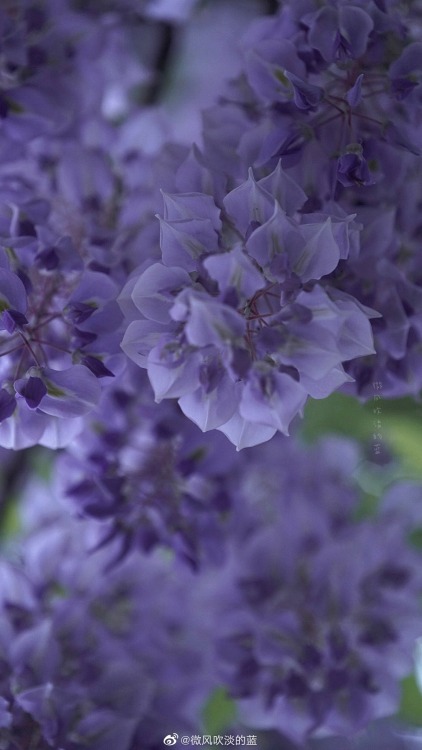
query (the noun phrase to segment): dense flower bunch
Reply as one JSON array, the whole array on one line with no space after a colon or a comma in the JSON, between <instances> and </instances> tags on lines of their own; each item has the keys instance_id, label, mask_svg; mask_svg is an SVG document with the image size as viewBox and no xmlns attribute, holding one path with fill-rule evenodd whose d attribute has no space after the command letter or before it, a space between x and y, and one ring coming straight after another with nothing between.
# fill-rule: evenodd
<instances>
[{"instance_id":1,"label":"dense flower bunch","mask_svg":"<svg viewBox=\"0 0 422 750\"><path fill-rule=\"evenodd\" d=\"M409 672L409 656L399 643L412 642L420 629L417 596L421 585L416 554L405 547L401 512L392 499L375 519L355 520L360 495L343 471L355 462L354 446L330 441L306 453L289 443L274 441L245 474L245 509L229 541L230 552L213 589L219 612L217 654L222 676L240 709L240 715L247 725L276 729L299 742L318 731L347 735L375 718L393 713L397 702L397 680ZM395 491L402 497L406 488L398 486ZM376 543L380 535L384 543ZM409 593L408 604L402 606Z\"/></svg>"},{"instance_id":2,"label":"dense flower bunch","mask_svg":"<svg viewBox=\"0 0 422 750\"><path fill-rule=\"evenodd\" d=\"M2 136L7 157L14 162L4 167L0 176L1 304L0 445L19 449L38 443L54 448L67 444L84 427L83 416L95 407L100 397L100 378L103 385L125 367L120 348L122 316L115 301L129 265L133 264L128 238L134 231L135 221L120 211L121 165L117 156L114 167L106 150L113 118L131 109L130 86L145 84L150 73L124 45L133 16L102 14L100 25L87 13L79 13L65 3L27 4L16 10L3 10L4 53L2 58L4 99ZM127 64L126 95L115 101L116 77L112 66L113 58ZM79 84L82 67L90 69L83 89ZM9 144L9 134L20 139L18 144ZM52 80L61 82L59 98ZM128 244L124 256L119 252L123 241Z\"/></svg>"},{"instance_id":3,"label":"dense flower bunch","mask_svg":"<svg viewBox=\"0 0 422 750\"><path fill-rule=\"evenodd\" d=\"M0 142L2 161L17 159L38 136L66 138L71 134L94 142L112 135L108 124L136 109L136 90L149 85L154 74L144 51L137 48L137 32L144 43L145 33L154 33L154 27L186 20L197 0L165 0L133 2L81 2L75 0L20 0L4 3L0 13L1 60L0 65L0 115L2 123Z\"/></svg>"},{"instance_id":4,"label":"dense flower bunch","mask_svg":"<svg viewBox=\"0 0 422 750\"><path fill-rule=\"evenodd\" d=\"M414 750L422 740L399 724L402 680L411 674L421 628L421 483L404 479L397 459L387 445L382 466L368 460L368 445L329 436L306 446L299 419L311 399L325 400L337 390L367 400L378 387L385 397L419 396L422 388L422 307L420 243L422 4L385 0L309 0L216 2L191 0L7 0L0 7L0 461L0 698L0 750L156 750L177 736L192 745L235 744L236 735L265 750ZM190 91L182 54L189 55L201 94L185 108L178 76ZM203 111L201 136L192 144L210 75L209 102L227 62L227 81L214 104ZM240 43L239 58L224 52L250 16L254 17ZM186 29L201 29L205 52L186 34ZM214 47L223 54L214 71L207 56ZM373 405L377 440L382 408ZM10 449L24 451L12 462Z\"/></svg>"},{"instance_id":5,"label":"dense flower bunch","mask_svg":"<svg viewBox=\"0 0 422 750\"><path fill-rule=\"evenodd\" d=\"M204 159L209 166L215 149L220 149L221 159L213 159L213 167L235 179L251 164L259 174L267 174L279 160L305 190L309 199L303 210L353 213L362 228L360 250L338 265L327 281L383 314L372 322L376 354L351 361L345 368L357 383L348 390L368 398L372 381L383 377L385 392L393 396L417 394L421 387L420 334L421 298L418 258L419 216L421 89L421 46L419 28L420 9L415 3L406 15L396 2L331 2L321 7L315 1L283 3L278 16L255 21L244 42L245 73L228 91L221 103L204 115ZM228 156L217 143L222 141L230 146Z\"/></svg>"},{"instance_id":6,"label":"dense flower bunch","mask_svg":"<svg viewBox=\"0 0 422 750\"><path fill-rule=\"evenodd\" d=\"M13 160L22 155L30 141L41 135L50 135L67 127L73 118L74 91L72 77L70 73L73 50L69 37L64 37L56 27L52 28L52 9L45 3L30 2L25 0L21 3L4 3L0 12L1 61L0 66L0 99L1 125L0 145L2 161ZM55 77L60 78L61 84L58 90L54 84Z\"/></svg>"},{"instance_id":7,"label":"dense flower bunch","mask_svg":"<svg viewBox=\"0 0 422 750\"><path fill-rule=\"evenodd\" d=\"M59 491L67 497L78 514L86 518L96 519L101 533L100 547L113 542L117 550L114 565L134 548L149 552L158 546L170 548L176 556L197 571L204 564L215 564L224 553L227 516L236 499L235 486L239 471L233 453L225 451L224 438L217 433L205 436L193 425L186 420L171 401L158 407L151 402L145 382L138 371L120 379L118 387L112 387L103 395L98 409L92 416L94 429L85 432L75 439L57 463L57 479Z\"/></svg>"},{"instance_id":8,"label":"dense flower bunch","mask_svg":"<svg viewBox=\"0 0 422 750\"><path fill-rule=\"evenodd\" d=\"M1 200L2 216L0 258L1 339L0 444L6 447L20 448L39 442L54 448L71 439L84 425L80 418L96 405L100 393L99 378L111 378L115 373L106 365L104 360L116 366L121 357L119 349L121 315L116 300L119 288L106 267L95 263L95 247L83 238L55 231L56 216L48 202L36 197L18 174L3 182ZM69 418L65 436L59 418Z\"/></svg>"},{"instance_id":9,"label":"dense flower bunch","mask_svg":"<svg viewBox=\"0 0 422 750\"><path fill-rule=\"evenodd\" d=\"M179 193L164 196L164 216L160 218L162 265L141 266L138 281L129 285L134 303L144 318L130 324L122 348L147 370L157 399L177 397L183 411L204 430L220 428L239 449L269 439L278 429L286 434L291 420L302 408L308 396L322 398L347 382L357 382L348 388L368 396L371 381L385 376L385 392L391 395L415 394L421 388L419 359L421 298L415 257L418 229L416 180L420 179L418 136L420 42L413 41L393 7L372 5L369 13L358 4L334 3L318 11L311 1L293 5L285 4L278 16L257 21L245 38L245 72L222 102L204 115L203 153L196 148L178 173ZM365 317L373 317L376 356ZM397 201L397 180L402 187L403 205ZM167 297L167 314L163 309L163 297Z\"/></svg>"},{"instance_id":10,"label":"dense flower bunch","mask_svg":"<svg viewBox=\"0 0 422 750\"><path fill-rule=\"evenodd\" d=\"M157 399L178 397L181 410L205 431L220 428L239 449L270 439L278 430L286 434L292 418L302 410L308 395L322 399L348 380L341 363L373 352L368 316L373 314L348 295L323 287L318 281L336 268L358 242L352 216L331 217L320 213L297 214L307 199L301 188L278 166L270 175L257 181L251 171L248 180L225 196L222 212L210 196L202 193L164 194L164 217L161 221L161 241L162 263L151 264L129 286L133 303L145 318L131 322L121 346L137 363L146 366Z\"/></svg>"},{"instance_id":11,"label":"dense flower bunch","mask_svg":"<svg viewBox=\"0 0 422 750\"><path fill-rule=\"evenodd\" d=\"M81 535L80 528L70 526L68 517L54 519L50 517L44 528L33 532L26 541L25 558L19 566L2 563L1 630L1 673L0 739L11 748L43 750L48 747L76 750L85 747L106 750L116 744L123 749L161 747L163 736L177 726L180 730L193 733L199 726L199 710L213 684L208 652L202 648L207 629L196 610L192 592L192 576L186 567L178 569L168 560L132 554L119 568L104 574L112 549L88 555L94 537L88 524ZM192 670L195 674L195 684L191 679Z\"/></svg>"},{"instance_id":12,"label":"dense flower bunch","mask_svg":"<svg viewBox=\"0 0 422 750\"><path fill-rule=\"evenodd\" d=\"M420 633L420 556L406 545L406 529L419 511L420 487L414 486L414 496L404 514L397 501L406 488L399 483L389 494L375 518L356 520L361 495L346 471L360 459L355 444L329 440L316 449L306 449L280 438L246 457L234 483L229 463L219 479L233 498L222 521L217 560L203 557L195 573L190 565L161 554L165 538L147 553L133 549L117 564L121 540L114 538L104 545L98 521L73 522L57 505L57 487L53 504L45 486L28 485L26 504L30 528L19 562L2 564L1 632L2 686L1 723L4 735L20 749L30 736L34 747L94 748L105 750L118 738L123 749L158 748L166 731L198 732L207 696L214 688L224 686L239 711L237 726L273 729L301 744L319 729L347 734L377 717L390 714L397 705L398 679L409 672L414 638ZM162 501L169 501L168 488L163 489Z\"/></svg>"}]
</instances>

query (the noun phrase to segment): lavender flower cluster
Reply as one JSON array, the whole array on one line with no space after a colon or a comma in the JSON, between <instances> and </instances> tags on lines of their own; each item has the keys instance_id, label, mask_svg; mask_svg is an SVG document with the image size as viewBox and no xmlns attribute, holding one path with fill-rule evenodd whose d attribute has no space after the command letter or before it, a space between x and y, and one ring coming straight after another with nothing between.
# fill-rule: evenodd
<instances>
[{"instance_id":1,"label":"lavender flower cluster","mask_svg":"<svg viewBox=\"0 0 422 750\"><path fill-rule=\"evenodd\" d=\"M413 672L416 644L422 632L420 543L422 484L401 474L396 457L387 454L389 476L369 508L364 478L371 469L365 444L330 434L309 446L300 431L308 404L339 391L367 403L379 382L385 398L419 397L422 387L422 277L419 269L422 93L422 6L390 0L302 0L201 3L190 0L7 0L0 8L0 438L3 473L0 518L0 750L155 750L167 744L233 744L235 736L267 750L413 750L422 740L400 715L403 685ZM189 116L202 109L202 124L193 143L177 81L185 64L200 78L201 97L190 102ZM214 72L207 57L185 40L206 33L226 57ZM212 76L218 99L206 100L206 81ZM228 18L234 28L218 43ZM197 56L183 62L186 47Z\"/></svg>"}]
</instances>

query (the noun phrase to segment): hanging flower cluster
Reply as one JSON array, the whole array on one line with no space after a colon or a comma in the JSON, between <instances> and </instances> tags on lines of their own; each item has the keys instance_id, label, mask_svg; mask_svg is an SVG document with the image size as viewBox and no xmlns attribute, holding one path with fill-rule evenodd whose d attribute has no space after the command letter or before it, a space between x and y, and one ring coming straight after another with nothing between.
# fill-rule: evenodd
<instances>
[{"instance_id":1,"label":"hanging flower cluster","mask_svg":"<svg viewBox=\"0 0 422 750\"><path fill-rule=\"evenodd\" d=\"M165 745L253 745L268 750L414 750L419 738L392 721L402 702L402 681L412 672L416 641L421 635L421 484L417 475L408 481L386 438L381 465L370 461L364 443L328 435L306 445L300 419L312 400L324 401L337 390L367 402L378 387L386 398L421 396L422 382L421 152L422 12L420 0L296 0L217 3L188 0L4 0L0 8L0 543L0 750L157 750ZM173 138L206 100L206 86L191 108L176 103L186 53L199 78L204 70L215 91L227 61L227 80L218 99L204 111L198 144ZM213 47L223 55L215 69L205 57ZM372 407L374 430L381 430L380 405ZM223 52L239 36L239 58Z\"/></svg>"}]
</instances>

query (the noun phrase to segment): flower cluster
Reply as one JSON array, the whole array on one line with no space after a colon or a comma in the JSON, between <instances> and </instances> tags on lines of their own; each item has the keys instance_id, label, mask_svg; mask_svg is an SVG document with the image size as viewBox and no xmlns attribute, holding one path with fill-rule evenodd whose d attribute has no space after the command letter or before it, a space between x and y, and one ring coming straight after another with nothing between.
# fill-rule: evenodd
<instances>
[{"instance_id":1,"label":"flower cluster","mask_svg":"<svg viewBox=\"0 0 422 750\"><path fill-rule=\"evenodd\" d=\"M419 609L416 599L421 586L415 554L403 546L403 528L392 510L381 512L377 519L357 522L355 516L359 499L355 487L346 481L341 467L354 465L350 445L326 443L305 458L296 447L274 444L255 470L246 475L247 504L252 517L245 513L244 527L239 523L231 541L231 553L213 593L218 600L219 628L217 651L222 676L240 708L241 716L248 726L277 729L297 742L318 731L347 735L376 718L394 713L398 698L397 680L409 673L411 655L399 643L412 643L419 630ZM408 605L401 609L401 604L408 595ZM284 455L282 462L278 456L282 446ZM383 540L382 545L375 542L379 534ZM270 477L263 486L262 475Z\"/></svg>"},{"instance_id":2,"label":"flower cluster","mask_svg":"<svg viewBox=\"0 0 422 750\"><path fill-rule=\"evenodd\" d=\"M56 472L58 492L66 497L79 516L97 520L101 534L100 547L112 543L116 549L114 565L134 549L150 552L157 547L169 547L176 556L196 571L205 564L215 564L224 554L224 543L227 515L236 501L235 484L239 470L232 452L225 451L224 438L216 432L205 436L193 425L186 421L173 402L167 402L158 407L151 402L144 378L137 372L126 374L126 383L120 378L118 387L111 387L103 394L98 408L91 416L94 428L77 437L57 462Z\"/></svg>"},{"instance_id":3,"label":"flower cluster","mask_svg":"<svg viewBox=\"0 0 422 750\"><path fill-rule=\"evenodd\" d=\"M1 678L0 737L11 748L26 749L29 741L33 750L43 750L47 747L79 750L84 747L106 750L116 744L123 750L138 748L155 749L175 726L192 734L199 727L199 708L213 685L208 653L203 649L204 628L194 608L191 575L186 567L178 570L167 560L133 554L119 568L104 574L112 550L87 555L93 537L86 525L84 534L76 527L69 527L69 518L51 520L46 527L35 532L26 540L25 558L18 567L3 562L1 569L2 590L0 612L2 637L0 647L2 670ZM195 683L189 678L194 671Z\"/></svg>"},{"instance_id":4,"label":"flower cluster","mask_svg":"<svg viewBox=\"0 0 422 750\"><path fill-rule=\"evenodd\" d=\"M375 313L358 303L353 297L321 283L358 244L358 230L351 215L329 216L322 212L298 214L307 196L278 164L274 171L257 181L251 171L247 180L226 195L220 210L210 195L202 193L164 194L164 217L160 219L162 262L147 266L136 279L132 278L123 292L123 301L127 294L144 318L131 322L122 343L123 350L140 365L146 367L157 400L178 397L181 410L203 430L220 429L240 449L271 439L277 430L287 434L290 422L303 408L308 395L322 399L349 379L342 363L373 352L369 317Z\"/></svg>"},{"instance_id":5,"label":"flower cluster","mask_svg":"<svg viewBox=\"0 0 422 750\"><path fill-rule=\"evenodd\" d=\"M205 113L202 152L196 146L177 174L178 193L164 195L164 216L160 218L162 265L142 263L126 290L143 317L130 323L122 345L127 354L147 369L157 399L178 398L184 413L204 430L221 429L239 449L267 440L278 430L287 433L290 421L302 408L308 395L320 399L340 387L367 397L370 381L384 376L386 395L416 394L421 387L419 270L416 262L419 161L418 132L420 48L393 7L364 9L360 4L338 3L319 10L312 1L284 6L277 16L256 21L244 40L244 72L218 104ZM158 304L157 295L167 297L167 314ZM403 188L398 203L397 180Z\"/></svg>"},{"instance_id":6,"label":"flower cluster","mask_svg":"<svg viewBox=\"0 0 422 750\"><path fill-rule=\"evenodd\" d=\"M217 688L225 690L238 712L237 727L276 730L301 745L320 731L347 735L374 719L391 714L398 704L398 681L411 667L414 640L420 631L420 556L406 544L406 531L420 515L420 485L411 489L400 483L390 491L374 517L357 520L361 494L347 472L361 459L356 444L328 439L318 447L305 449L286 438L277 438L260 449L244 452L235 478L230 460L220 473L220 485L232 496L221 522L220 547L214 559L202 557L194 572L186 561L162 554L165 541L126 551L125 559L116 564L122 548L116 535L104 544L99 523L101 497L97 495L92 521L72 521L57 505L58 489L50 505L46 486L28 485L26 507L33 517L19 562L2 564L1 633L2 689L1 720L4 734L20 747L29 736L34 746L107 749L117 736L123 749L155 748L174 726L191 734L198 730L208 695ZM398 500L407 492L410 499L403 512ZM104 515L111 514L109 499L102 498ZM190 506L192 518L202 512Z\"/></svg>"},{"instance_id":7,"label":"flower cluster","mask_svg":"<svg viewBox=\"0 0 422 750\"><path fill-rule=\"evenodd\" d=\"M99 21L65 3L23 3L21 8L1 10L2 56L2 140L3 166L0 175L0 331L0 445L18 450L37 443L56 449L70 442L84 427L83 417L97 405L101 392L100 383L105 384L125 367L120 348L122 315L116 302L131 256L130 249L119 255L120 246L132 228L120 214L121 181L117 157L114 167L106 149L115 112L110 110L116 80L114 58L127 65L127 89L120 114L133 108L129 89L148 80L147 69L126 44L132 16L104 10ZM80 86L81 69L87 70L84 87Z\"/></svg>"},{"instance_id":8,"label":"flower cluster","mask_svg":"<svg viewBox=\"0 0 422 750\"><path fill-rule=\"evenodd\" d=\"M368 398L371 382L382 374L388 396L415 395L421 387L420 332L421 301L420 292L420 267L418 263L419 217L421 91L421 46L418 22L420 10L416 5L408 9L408 15L394 3L331 2L322 8L318 2L285 2L276 16L255 21L244 41L244 73L228 89L221 102L204 115L204 150L200 163L231 180L238 180L248 166L253 166L258 174L265 175L281 160L284 169L304 188L309 199L302 211L347 212L362 226L360 249L332 271L327 282L382 314L372 322L376 353L349 362L345 369L357 383L347 387L349 392Z\"/></svg>"},{"instance_id":9,"label":"flower cluster","mask_svg":"<svg viewBox=\"0 0 422 750\"><path fill-rule=\"evenodd\" d=\"M30 190L28 200L22 201L25 192L14 202L20 186L18 182L7 190L5 185L2 200L4 214L0 252L1 360L0 421L0 444L6 447L19 448L38 443L56 448L71 439L84 426L80 418L97 404L100 393L99 378L110 378L115 374L104 362L117 366L120 359L119 346L121 315L116 301L118 287L105 270L92 268L70 236L54 234L47 220L49 209L47 202L32 200ZM69 420L64 428L59 421L64 418Z\"/></svg>"},{"instance_id":10,"label":"flower cluster","mask_svg":"<svg viewBox=\"0 0 422 750\"><path fill-rule=\"evenodd\" d=\"M0 5L0 610L0 750L156 750L175 737L209 745L208 738L252 738L262 750L414 750L421 738L400 726L413 685L408 678L420 651L422 487L417 459L410 480L387 439L402 440L408 422L393 422L389 434L387 408L374 406L374 430L387 426L383 463L371 463L364 443L322 434L329 427L312 426L312 399L323 401L339 390L358 399L420 395L422 387L421 197L422 5L394 0L261 0L214 3L210 0L7 0ZM214 104L203 111L199 137L200 109L219 89L223 68L230 77ZM251 15L253 19L235 52L233 43ZM315 431L319 438L310 446L302 441ZM209 50L220 60L210 67Z\"/></svg>"}]
</instances>

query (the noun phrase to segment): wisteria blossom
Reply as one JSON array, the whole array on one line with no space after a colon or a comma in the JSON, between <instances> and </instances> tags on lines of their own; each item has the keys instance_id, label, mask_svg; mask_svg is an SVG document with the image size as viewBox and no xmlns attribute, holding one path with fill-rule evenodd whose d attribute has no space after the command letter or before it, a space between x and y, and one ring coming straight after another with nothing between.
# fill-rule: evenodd
<instances>
[{"instance_id":1,"label":"wisteria blossom","mask_svg":"<svg viewBox=\"0 0 422 750\"><path fill-rule=\"evenodd\" d=\"M4 0L0 14L0 750L157 750L165 746L254 746L261 750L417 750L422 744L422 529L421 420L422 364L421 181L422 3L382 0Z\"/></svg>"},{"instance_id":2,"label":"wisteria blossom","mask_svg":"<svg viewBox=\"0 0 422 750\"><path fill-rule=\"evenodd\" d=\"M221 429L239 449L270 439L278 429L286 435L292 418L302 410L308 396L323 398L349 380L342 363L374 352L369 317L379 315L348 295L320 283L358 243L358 231L353 216L334 217L319 213L297 214L306 201L306 194L278 165L272 173L257 181L253 174L224 198L222 211L206 193L164 194L164 218L160 218L162 263L151 264L125 289L143 317L130 323L121 347L139 364L146 367L157 400L178 397L183 412L204 430Z\"/></svg>"}]
</instances>

